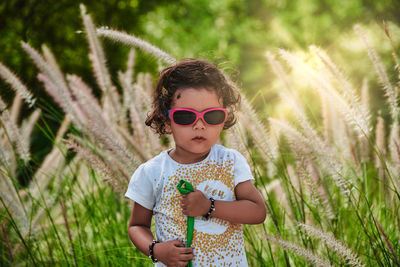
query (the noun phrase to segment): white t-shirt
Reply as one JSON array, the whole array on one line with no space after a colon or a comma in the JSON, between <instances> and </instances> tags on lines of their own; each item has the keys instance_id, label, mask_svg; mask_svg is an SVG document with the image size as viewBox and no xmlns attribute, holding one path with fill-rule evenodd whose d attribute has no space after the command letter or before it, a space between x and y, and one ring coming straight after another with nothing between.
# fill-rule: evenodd
<instances>
[{"instance_id":1,"label":"white t-shirt","mask_svg":"<svg viewBox=\"0 0 400 267\"><path fill-rule=\"evenodd\" d=\"M221 145L215 144L205 159L200 162L189 164L181 164L175 161L169 156L168 151L163 152L138 167L131 179L125 196L153 212L155 220L156 239L162 242L177 239L186 244L187 219L183 212L180 204L182 196L176 187L181 179L191 183L195 189L202 191L207 198L212 197L216 200L235 201L234 187L239 183L249 180L254 179L248 164L243 156L235 150L227 148ZM195 217L192 245L194 252L193 266L247 266L247 262L244 247L242 224L235 224L216 218L206 220L202 217ZM156 266L164 266L162 263Z\"/></svg>"}]
</instances>

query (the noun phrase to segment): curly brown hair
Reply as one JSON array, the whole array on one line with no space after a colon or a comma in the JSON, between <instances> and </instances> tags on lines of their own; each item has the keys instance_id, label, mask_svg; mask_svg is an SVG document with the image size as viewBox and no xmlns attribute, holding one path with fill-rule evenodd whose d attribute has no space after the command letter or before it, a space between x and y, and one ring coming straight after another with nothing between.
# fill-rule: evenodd
<instances>
[{"instance_id":1,"label":"curly brown hair","mask_svg":"<svg viewBox=\"0 0 400 267\"><path fill-rule=\"evenodd\" d=\"M239 107L241 98L240 93L236 86L214 65L208 61L201 59L185 59L162 70L158 79L153 98L153 110L144 123L154 129L159 135L167 134L165 125L169 120L167 115L168 111L171 107L173 96L178 89L193 88L206 88L215 91L219 97L223 99L223 106L227 109L228 117L224 125L223 129L228 129L236 123L236 118L234 113Z\"/></svg>"}]
</instances>

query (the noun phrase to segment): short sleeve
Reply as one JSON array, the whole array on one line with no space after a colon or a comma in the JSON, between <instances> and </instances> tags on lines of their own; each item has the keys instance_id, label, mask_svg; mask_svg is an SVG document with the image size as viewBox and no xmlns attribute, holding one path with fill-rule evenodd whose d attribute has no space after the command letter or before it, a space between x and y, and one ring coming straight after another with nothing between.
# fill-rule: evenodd
<instances>
[{"instance_id":1,"label":"short sleeve","mask_svg":"<svg viewBox=\"0 0 400 267\"><path fill-rule=\"evenodd\" d=\"M156 198L154 193L153 186L150 179L149 174L145 172L144 166L142 163L137 169L132 176L129 183L127 191L124 195L149 210L153 210L156 202Z\"/></svg>"},{"instance_id":2,"label":"short sleeve","mask_svg":"<svg viewBox=\"0 0 400 267\"><path fill-rule=\"evenodd\" d=\"M249 180L254 180L251 170L246 160L242 154L235 150L233 150L234 152L234 182L235 186L240 183Z\"/></svg>"}]
</instances>

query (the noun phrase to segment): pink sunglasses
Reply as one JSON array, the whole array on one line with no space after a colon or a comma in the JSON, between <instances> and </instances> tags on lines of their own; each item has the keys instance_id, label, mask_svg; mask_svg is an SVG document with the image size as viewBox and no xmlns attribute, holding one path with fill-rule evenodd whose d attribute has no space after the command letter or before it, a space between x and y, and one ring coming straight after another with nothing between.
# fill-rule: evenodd
<instances>
[{"instance_id":1,"label":"pink sunglasses","mask_svg":"<svg viewBox=\"0 0 400 267\"><path fill-rule=\"evenodd\" d=\"M194 111L189 109L174 109L168 110L168 117L176 124L180 125L189 126L195 124L200 117L206 124L215 126L222 124L226 121L227 117L227 112L225 108L212 108L201 112Z\"/></svg>"}]
</instances>

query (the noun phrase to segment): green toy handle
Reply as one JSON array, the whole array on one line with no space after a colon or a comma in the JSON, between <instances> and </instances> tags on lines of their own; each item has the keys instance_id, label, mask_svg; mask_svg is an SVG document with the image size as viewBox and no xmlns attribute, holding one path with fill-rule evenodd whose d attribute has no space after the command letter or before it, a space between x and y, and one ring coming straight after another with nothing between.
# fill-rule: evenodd
<instances>
[{"instance_id":1,"label":"green toy handle","mask_svg":"<svg viewBox=\"0 0 400 267\"><path fill-rule=\"evenodd\" d=\"M194 228L194 217L190 216L187 216L187 240L186 247L190 247L191 246ZM177 188L181 194L187 194L191 192L194 192L193 186L188 182L184 180L180 180L178 185ZM192 265L191 261L189 261L188 266L191 267Z\"/></svg>"}]
</instances>

